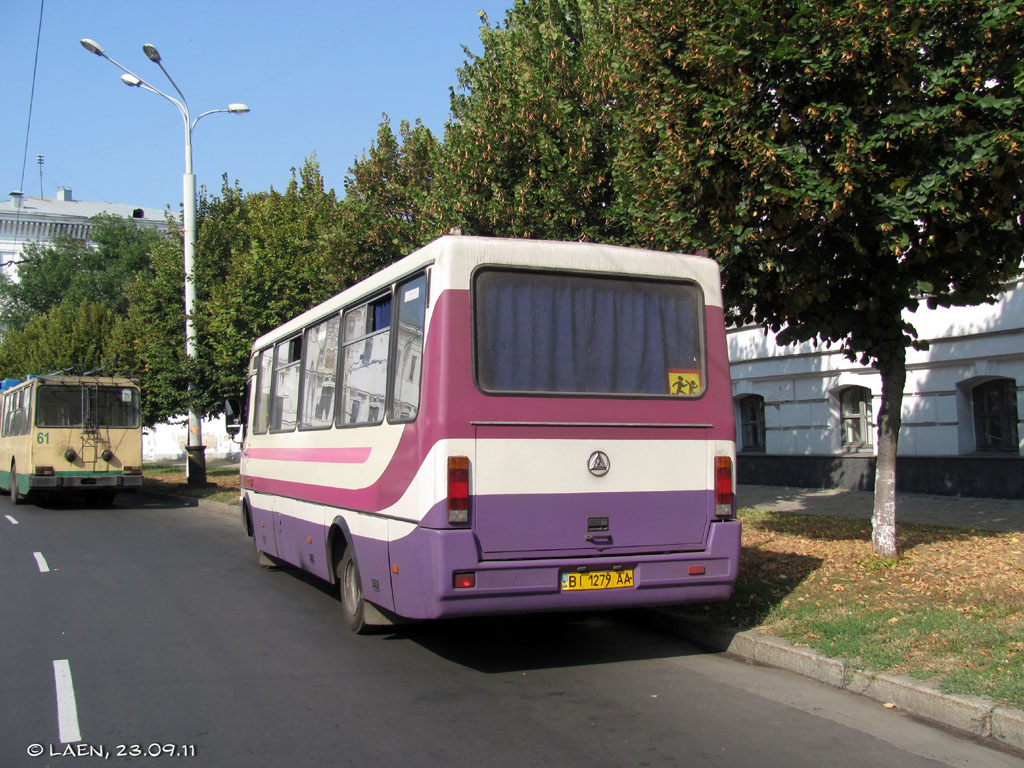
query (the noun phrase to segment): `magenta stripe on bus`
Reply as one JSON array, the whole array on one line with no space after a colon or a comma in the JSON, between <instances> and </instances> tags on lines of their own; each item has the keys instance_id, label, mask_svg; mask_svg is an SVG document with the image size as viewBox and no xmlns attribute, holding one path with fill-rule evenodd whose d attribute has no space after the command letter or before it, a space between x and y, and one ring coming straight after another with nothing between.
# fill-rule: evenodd
<instances>
[{"instance_id":1,"label":"magenta stripe on bus","mask_svg":"<svg viewBox=\"0 0 1024 768\"><path fill-rule=\"evenodd\" d=\"M291 462L308 462L358 464L365 463L373 450L369 447L336 447L334 448L249 448L246 454L247 458Z\"/></svg>"}]
</instances>

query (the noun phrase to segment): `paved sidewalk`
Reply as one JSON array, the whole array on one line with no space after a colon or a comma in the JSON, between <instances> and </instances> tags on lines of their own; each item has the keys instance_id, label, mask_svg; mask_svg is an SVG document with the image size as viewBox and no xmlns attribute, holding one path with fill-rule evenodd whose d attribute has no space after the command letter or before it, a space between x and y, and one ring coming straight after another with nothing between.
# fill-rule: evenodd
<instances>
[{"instance_id":1,"label":"paved sidewalk","mask_svg":"<svg viewBox=\"0 0 1024 768\"><path fill-rule=\"evenodd\" d=\"M903 493L897 493L896 521L964 528L976 528L1005 531L1024 531L1024 499L995 499ZM856 491L798 488L775 486L741 485L736 489L739 508L755 508L769 510L854 517L870 519L873 505L873 493L869 491Z\"/></svg>"}]
</instances>

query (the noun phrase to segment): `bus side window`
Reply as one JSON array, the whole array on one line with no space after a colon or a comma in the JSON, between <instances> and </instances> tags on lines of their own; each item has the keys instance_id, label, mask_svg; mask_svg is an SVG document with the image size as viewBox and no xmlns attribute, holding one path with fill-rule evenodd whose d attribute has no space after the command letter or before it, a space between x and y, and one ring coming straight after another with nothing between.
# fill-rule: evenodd
<instances>
[{"instance_id":1,"label":"bus side window","mask_svg":"<svg viewBox=\"0 0 1024 768\"><path fill-rule=\"evenodd\" d=\"M293 431L297 425L300 364L302 341L300 335L278 343L275 351L270 423L270 431Z\"/></svg>"},{"instance_id":2,"label":"bus side window","mask_svg":"<svg viewBox=\"0 0 1024 768\"><path fill-rule=\"evenodd\" d=\"M271 392L272 348L268 348L259 353L258 360L256 365L257 375L255 390L255 406L253 410L253 433L260 434L267 432L270 414Z\"/></svg>"},{"instance_id":3,"label":"bus side window","mask_svg":"<svg viewBox=\"0 0 1024 768\"><path fill-rule=\"evenodd\" d=\"M301 414L299 423L300 429L313 429L330 427L334 421L334 410L339 342L340 316L336 315L307 329L304 341Z\"/></svg>"},{"instance_id":4,"label":"bus side window","mask_svg":"<svg viewBox=\"0 0 1024 768\"><path fill-rule=\"evenodd\" d=\"M342 343L342 386L338 417L338 425L378 424L383 421L387 387L387 373L390 341L391 297L389 293L345 313L343 320L344 332Z\"/></svg>"},{"instance_id":5,"label":"bus side window","mask_svg":"<svg viewBox=\"0 0 1024 768\"><path fill-rule=\"evenodd\" d=\"M395 357L391 374L391 394L389 418L390 422L405 422L415 420L419 407L426 300L427 279L424 273L398 286L396 294L397 312Z\"/></svg>"}]
</instances>

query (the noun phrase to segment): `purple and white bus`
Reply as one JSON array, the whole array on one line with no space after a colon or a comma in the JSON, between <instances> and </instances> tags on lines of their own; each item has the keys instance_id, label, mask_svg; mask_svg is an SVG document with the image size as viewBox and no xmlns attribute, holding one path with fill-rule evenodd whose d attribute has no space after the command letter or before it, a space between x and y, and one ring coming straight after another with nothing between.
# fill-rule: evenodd
<instances>
[{"instance_id":1,"label":"purple and white bus","mask_svg":"<svg viewBox=\"0 0 1024 768\"><path fill-rule=\"evenodd\" d=\"M735 515L734 478L735 441L719 269L709 258L594 244L449 236L432 243L258 339L253 348L241 469L241 513L261 565L283 561L339 585L345 620L356 633L395 620L523 612L570 611L729 599L737 573L741 526Z\"/></svg>"}]
</instances>

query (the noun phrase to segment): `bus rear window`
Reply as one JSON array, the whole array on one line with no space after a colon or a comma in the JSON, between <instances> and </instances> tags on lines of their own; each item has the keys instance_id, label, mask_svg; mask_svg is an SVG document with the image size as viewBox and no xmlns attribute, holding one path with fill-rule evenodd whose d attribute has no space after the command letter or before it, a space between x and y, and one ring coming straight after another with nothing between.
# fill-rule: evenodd
<instances>
[{"instance_id":1,"label":"bus rear window","mask_svg":"<svg viewBox=\"0 0 1024 768\"><path fill-rule=\"evenodd\" d=\"M474 282L474 323L475 369L478 385L486 392L675 397L698 397L705 391L702 294L696 284L605 276L489 269L478 272Z\"/></svg>"}]
</instances>

